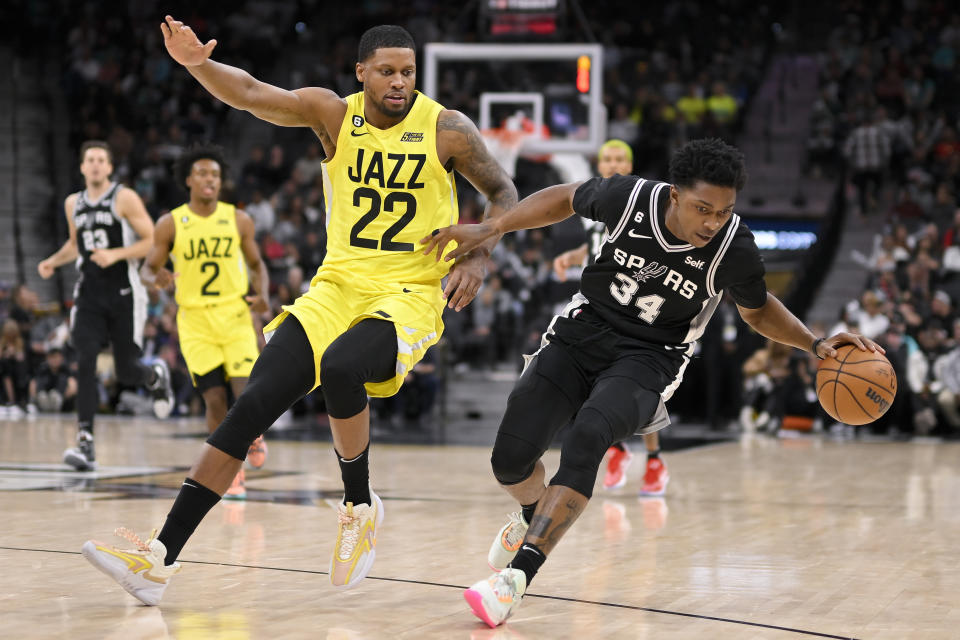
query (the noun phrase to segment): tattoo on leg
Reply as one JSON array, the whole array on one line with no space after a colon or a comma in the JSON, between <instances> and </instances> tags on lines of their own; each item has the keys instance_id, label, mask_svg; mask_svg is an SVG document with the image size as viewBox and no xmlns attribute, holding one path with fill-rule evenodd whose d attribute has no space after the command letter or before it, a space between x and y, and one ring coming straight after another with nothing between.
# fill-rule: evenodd
<instances>
[{"instance_id":1,"label":"tattoo on leg","mask_svg":"<svg viewBox=\"0 0 960 640\"><path fill-rule=\"evenodd\" d=\"M527 535L532 537L541 538L546 538L546 533L552 523L552 518L546 516L534 515L530 524Z\"/></svg>"},{"instance_id":2,"label":"tattoo on leg","mask_svg":"<svg viewBox=\"0 0 960 640\"><path fill-rule=\"evenodd\" d=\"M554 514L559 516L555 523L552 517L541 515L534 515L527 534L532 540L538 540L537 544L544 546L548 549L552 549L577 518L586 506L586 502L572 498L563 505L558 505Z\"/></svg>"}]
</instances>

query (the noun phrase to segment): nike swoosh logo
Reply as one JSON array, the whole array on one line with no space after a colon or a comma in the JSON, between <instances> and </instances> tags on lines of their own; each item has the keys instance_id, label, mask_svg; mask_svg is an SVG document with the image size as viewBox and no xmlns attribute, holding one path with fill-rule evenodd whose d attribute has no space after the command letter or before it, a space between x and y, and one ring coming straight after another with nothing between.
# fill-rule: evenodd
<instances>
[{"instance_id":1,"label":"nike swoosh logo","mask_svg":"<svg viewBox=\"0 0 960 640\"><path fill-rule=\"evenodd\" d=\"M420 293L406 288L405 287L401 290L405 293Z\"/></svg>"},{"instance_id":2,"label":"nike swoosh logo","mask_svg":"<svg viewBox=\"0 0 960 640\"><path fill-rule=\"evenodd\" d=\"M356 137L363 136L361 135L366 135L370 132L362 132L358 133L355 129L351 131L351 136Z\"/></svg>"},{"instance_id":3,"label":"nike swoosh logo","mask_svg":"<svg viewBox=\"0 0 960 640\"><path fill-rule=\"evenodd\" d=\"M124 288L119 291L120 295L126 295L130 293L131 292L131 288Z\"/></svg>"},{"instance_id":4,"label":"nike swoosh logo","mask_svg":"<svg viewBox=\"0 0 960 640\"><path fill-rule=\"evenodd\" d=\"M628 232L629 237L641 239L652 239L652 236L635 233L633 229L630 229Z\"/></svg>"},{"instance_id":5,"label":"nike swoosh logo","mask_svg":"<svg viewBox=\"0 0 960 640\"><path fill-rule=\"evenodd\" d=\"M133 573L138 573L152 568L152 564L150 563L142 556L123 552L119 550L114 549L99 545L97 545L97 549L115 557L125 562L129 570Z\"/></svg>"}]
</instances>

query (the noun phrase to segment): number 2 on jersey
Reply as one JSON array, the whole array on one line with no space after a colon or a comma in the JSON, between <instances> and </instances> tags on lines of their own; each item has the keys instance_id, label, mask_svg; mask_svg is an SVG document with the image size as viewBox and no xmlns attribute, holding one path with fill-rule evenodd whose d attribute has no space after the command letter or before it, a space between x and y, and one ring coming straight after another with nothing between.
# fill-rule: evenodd
<instances>
[{"instance_id":1,"label":"number 2 on jersey","mask_svg":"<svg viewBox=\"0 0 960 640\"><path fill-rule=\"evenodd\" d=\"M626 306L630 304L639 287L637 282L625 274L617 273L616 278L621 284L611 283L610 288L610 293L619 304ZM639 317L646 322L652 324L660 312L661 307L665 300L662 296L652 294L642 296L633 301L636 307L640 310Z\"/></svg>"},{"instance_id":2,"label":"number 2 on jersey","mask_svg":"<svg viewBox=\"0 0 960 640\"><path fill-rule=\"evenodd\" d=\"M218 262L208 261L201 264L200 272L205 274L208 270L208 267L212 269L212 274L204 284L201 289L201 295L208 296L219 296L221 291L212 291L209 288L220 274L220 268Z\"/></svg>"}]
</instances>

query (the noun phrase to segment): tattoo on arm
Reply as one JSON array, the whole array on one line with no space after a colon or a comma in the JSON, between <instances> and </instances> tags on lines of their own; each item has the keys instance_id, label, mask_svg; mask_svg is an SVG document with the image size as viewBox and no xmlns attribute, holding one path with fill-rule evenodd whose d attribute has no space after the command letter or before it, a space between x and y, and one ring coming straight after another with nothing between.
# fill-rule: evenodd
<instances>
[{"instance_id":1,"label":"tattoo on arm","mask_svg":"<svg viewBox=\"0 0 960 640\"><path fill-rule=\"evenodd\" d=\"M463 175L482 193L487 197L491 205L503 210L509 209L517 203L517 191L512 181L487 148L476 126L459 112L447 111L441 113L436 125L438 132L451 131L459 134L451 156L452 167ZM490 217L493 213L488 206L485 217Z\"/></svg>"}]
</instances>

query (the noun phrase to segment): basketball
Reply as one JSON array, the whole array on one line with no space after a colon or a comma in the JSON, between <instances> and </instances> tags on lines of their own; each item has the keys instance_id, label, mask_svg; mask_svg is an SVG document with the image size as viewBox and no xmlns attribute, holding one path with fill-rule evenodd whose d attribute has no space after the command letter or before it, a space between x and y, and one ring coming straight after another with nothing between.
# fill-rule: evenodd
<instances>
[{"instance_id":1,"label":"basketball","mask_svg":"<svg viewBox=\"0 0 960 640\"><path fill-rule=\"evenodd\" d=\"M820 362L816 377L816 391L820 404L829 415L839 422L850 425L862 425L872 422L884 414L892 404L897 390L897 379L892 366L883 354L878 352L862 351L854 345L848 344L837 348L837 358L828 357Z\"/></svg>"}]
</instances>

